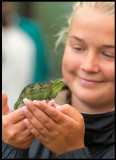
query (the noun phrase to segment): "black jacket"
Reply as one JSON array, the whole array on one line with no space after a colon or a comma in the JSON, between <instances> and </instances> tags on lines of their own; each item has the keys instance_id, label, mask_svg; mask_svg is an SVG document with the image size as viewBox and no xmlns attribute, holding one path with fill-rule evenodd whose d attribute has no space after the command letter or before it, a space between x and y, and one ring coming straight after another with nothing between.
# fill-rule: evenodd
<instances>
[{"instance_id":1,"label":"black jacket","mask_svg":"<svg viewBox=\"0 0 116 160\"><path fill-rule=\"evenodd\" d=\"M115 111L112 111L110 112L98 114L83 114L85 122L85 145L86 147L69 152L57 157L56 156L53 152L50 151L45 147L35 138L32 144L29 149L22 149L16 148L12 146L5 144L7 143L2 142L2 159L16 159L14 158L21 159L26 158L33 159L37 158L42 159L56 159L54 158L63 159L114 159L115 157L115 135L114 137L115 129L115 123L114 119L115 115Z\"/></svg>"}]
</instances>

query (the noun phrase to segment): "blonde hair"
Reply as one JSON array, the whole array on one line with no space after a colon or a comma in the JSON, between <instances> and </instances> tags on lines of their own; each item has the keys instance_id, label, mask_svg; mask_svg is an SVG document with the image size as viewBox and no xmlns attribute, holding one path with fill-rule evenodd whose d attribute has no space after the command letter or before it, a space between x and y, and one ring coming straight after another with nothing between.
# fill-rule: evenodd
<instances>
[{"instance_id":1,"label":"blonde hair","mask_svg":"<svg viewBox=\"0 0 116 160\"><path fill-rule=\"evenodd\" d=\"M71 15L68 19L68 27L65 27L57 34L58 38L55 44L55 49L57 49L57 48L61 42L64 43L65 43L68 35L68 31L69 32L73 17L74 17L75 13L78 13L76 14L80 13L80 11L84 10L97 9L101 11L109 16L114 16L115 10L115 2L76 2L73 7L73 10Z\"/></svg>"}]
</instances>

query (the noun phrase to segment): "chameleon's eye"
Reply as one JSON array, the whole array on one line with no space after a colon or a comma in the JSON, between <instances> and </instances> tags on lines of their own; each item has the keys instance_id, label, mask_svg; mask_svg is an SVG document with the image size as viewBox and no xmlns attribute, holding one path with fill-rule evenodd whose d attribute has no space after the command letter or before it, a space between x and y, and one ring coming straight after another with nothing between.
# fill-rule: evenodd
<instances>
[{"instance_id":1,"label":"chameleon's eye","mask_svg":"<svg viewBox=\"0 0 116 160\"><path fill-rule=\"evenodd\" d=\"M57 80L57 84L60 84L60 82L61 81Z\"/></svg>"}]
</instances>

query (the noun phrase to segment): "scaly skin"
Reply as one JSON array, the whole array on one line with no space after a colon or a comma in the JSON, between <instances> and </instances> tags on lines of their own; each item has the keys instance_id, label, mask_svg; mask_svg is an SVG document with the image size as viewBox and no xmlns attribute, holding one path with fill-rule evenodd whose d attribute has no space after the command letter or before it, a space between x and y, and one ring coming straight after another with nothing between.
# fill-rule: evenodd
<instances>
[{"instance_id":1,"label":"scaly skin","mask_svg":"<svg viewBox=\"0 0 116 160\"><path fill-rule=\"evenodd\" d=\"M26 86L22 91L17 102L16 102L14 106L15 110L17 109L20 104L23 104L23 99L26 98L30 99L31 100L49 100L56 97L58 93L62 88L64 84L62 81L58 80L53 83L52 82L48 83L33 83Z\"/></svg>"}]
</instances>

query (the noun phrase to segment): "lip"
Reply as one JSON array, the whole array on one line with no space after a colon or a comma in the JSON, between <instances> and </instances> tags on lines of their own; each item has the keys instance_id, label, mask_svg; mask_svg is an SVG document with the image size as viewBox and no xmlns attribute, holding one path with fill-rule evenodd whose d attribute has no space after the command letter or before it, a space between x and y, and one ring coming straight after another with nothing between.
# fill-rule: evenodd
<instances>
[{"instance_id":1,"label":"lip","mask_svg":"<svg viewBox=\"0 0 116 160\"><path fill-rule=\"evenodd\" d=\"M83 84L88 85L94 85L102 83L104 81L100 81L93 79L89 79L81 77L78 77L79 81Z\"/></svg>"}]
</instances>

